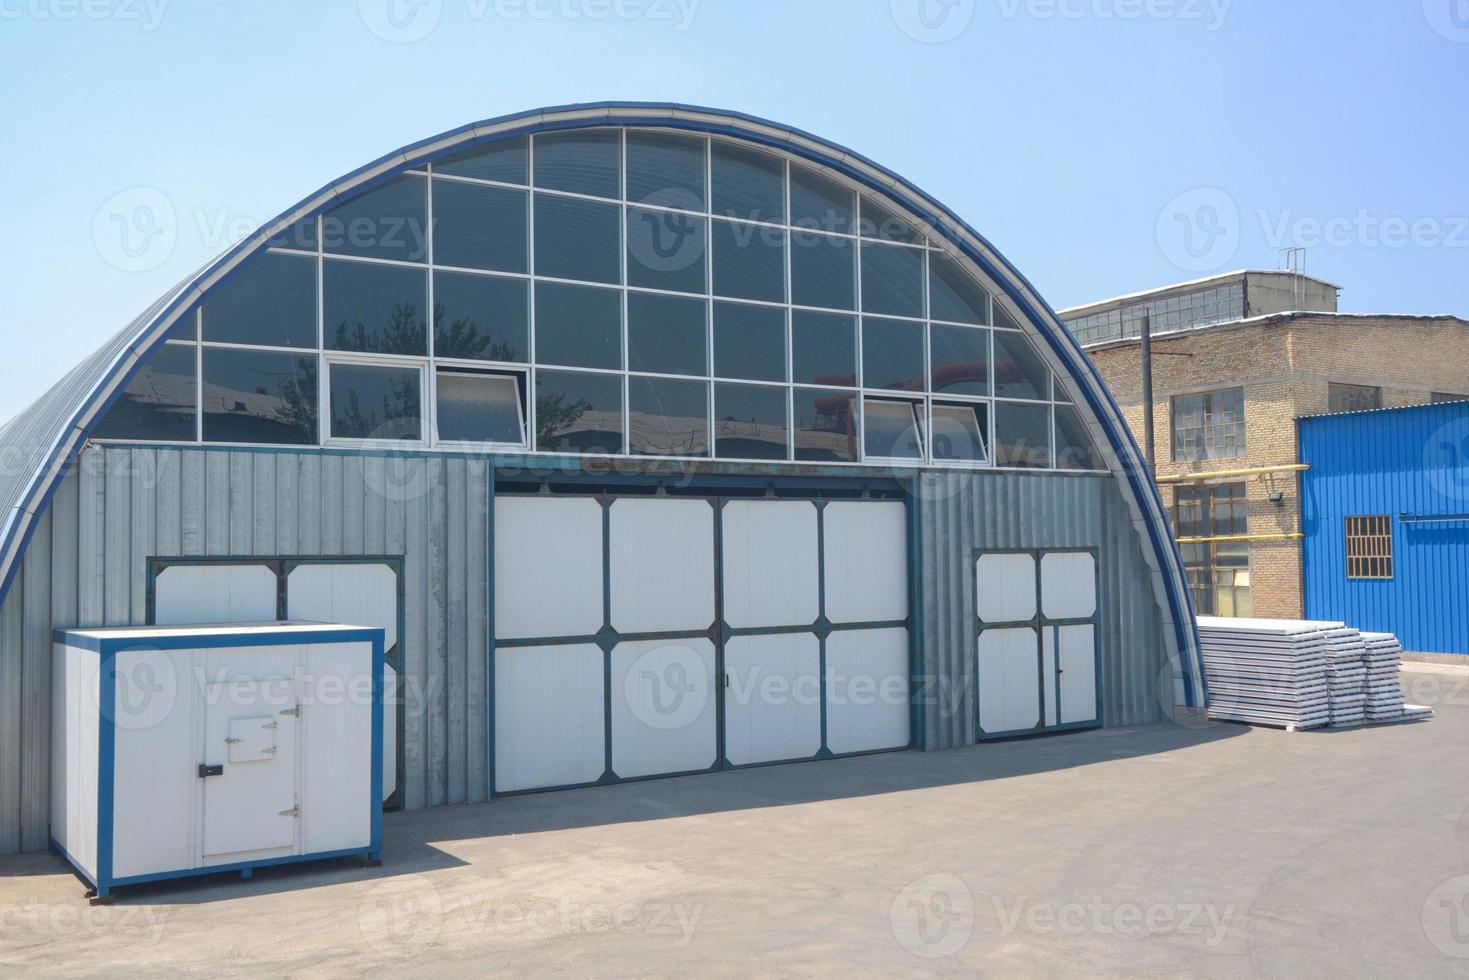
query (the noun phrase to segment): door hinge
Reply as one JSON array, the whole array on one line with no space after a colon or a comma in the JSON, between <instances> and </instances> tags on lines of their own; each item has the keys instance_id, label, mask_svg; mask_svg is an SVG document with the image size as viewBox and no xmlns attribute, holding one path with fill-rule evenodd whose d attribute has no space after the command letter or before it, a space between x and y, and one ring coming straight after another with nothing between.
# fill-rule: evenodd
<instances>
[{"instance_id":1,"label":"door hinge","mask_svg":"<svg viewBox=\"0 0 1469 980\"><path fill-rule=\"evenodd\" d=\"M300 716L300 707L299 704L293 708L283 709L278 713L283 716L298 717ZM273 725L269 727L274 727Z\"/></svg>"},{"instance_id":2,"label":"door hinge","mask_svg":"<svg viewBox=\"0 0 1469 980\"><path fill-rule=\"evenodd\" d=\"M276 754L277 750L277 746L271 746L260 749L261 754Z\"/></svg>"},{"instance_id":3,"label":"door hinge","mask_svg":"<svg viewBox=\"0 0 1469 980\"><path fill-rule=\"evenodd\" d=\"M221 776L223 773L223 764L198 764L198 778L206 778L212 776Z\"/></svg>"},{"instance_id":4,"label":"door hinge","mask_svg":"<svg viewBox=\"0 0 1469 980\"><path fill-rule=\"evenodd\" d=\"M232 744L239 743L245 740L241 738L235 737L226 737L223 741L227 744Z\"/></svg>"},{"instance_id":5,"label":"door hinge","mask_svg":"<svg viewBox=\"0 0 1469 980\"><path fill-rule=\"evenodd\" d=\"M292 817L300 817L300 808L299 803L289 810L279 811L278 815Z\"/></svg>"},{"instance_id":6,"label":"door hinge","mask_svg":"<svg viewBox=\"0 0 1469 980\"><path fill-rule=\"evenodd\" d=\"M727 672L722 675L722 686L727 689L730 685L730 676Z\"/></svg>"}]
</instances>

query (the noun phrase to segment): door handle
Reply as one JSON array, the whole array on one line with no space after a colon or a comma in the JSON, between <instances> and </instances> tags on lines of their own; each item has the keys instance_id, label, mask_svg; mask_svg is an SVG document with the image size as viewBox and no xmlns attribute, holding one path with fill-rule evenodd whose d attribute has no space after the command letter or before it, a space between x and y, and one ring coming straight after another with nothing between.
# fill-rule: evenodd
<instances>
[{"instance_id":1,"label":"door handle","mask_svg":"<svg viewBox=\"0 0 1469 980\"><path fill-rule=\"evenodd\" d=\"M205 778L213 776L221 776L223 773L224 764L199 764L197 774L199 778Z\"/></svg>"}]
</instances>

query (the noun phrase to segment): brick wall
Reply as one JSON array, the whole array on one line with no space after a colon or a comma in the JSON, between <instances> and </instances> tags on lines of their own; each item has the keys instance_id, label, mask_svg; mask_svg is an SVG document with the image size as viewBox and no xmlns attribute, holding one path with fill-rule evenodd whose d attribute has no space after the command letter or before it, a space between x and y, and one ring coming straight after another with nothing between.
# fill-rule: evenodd
<instances>
[{"instance_id":1,"label":"brick wall","mask_svg":"<svg viewBox=\"0 0 1469 980\"><path fill-rule=\"evenodd\" d=\"M1163 476L1296 463L1297 457L1295 418L1327 412L1330 381L1382 387L1384 407L1426 403L1434 391L1469 394L1469 322L1453 317L1420 318L1301 315L1269 318L1154 339L1154 391L1157 474ZM1246 456L1190 463L1172 461L1170 399L1175 395L1239 386L1245 389ZM1251 590L1255 616L1297 618L1303 614L1299 542L1253 542L1250 547ZM1246 484L1250 533L1288 533L1300 530L1299 482L1293 473L1226 481ZM1117 399L1140 444L1144 443L1139 343L1090 351L1093 360ZM1172 509L1172 488L1162 485L1164 501ZM1285 494L1281 505L1271 503L1268 496L1277 491Z\"/></svg>"}]
</instances>

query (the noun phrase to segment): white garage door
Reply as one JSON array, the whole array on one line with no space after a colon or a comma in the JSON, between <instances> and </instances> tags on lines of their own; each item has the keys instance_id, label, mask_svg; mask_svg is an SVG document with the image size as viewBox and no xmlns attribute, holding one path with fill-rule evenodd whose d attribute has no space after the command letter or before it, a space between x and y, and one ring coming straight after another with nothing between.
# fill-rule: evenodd
<instances>
[{"instance_id":1,"label":"white garage door","mask_svg":"<svg viewBox=\"0 0 1469 980\"><path fill-rule=\"evenodd\" d=\"M503 793L905 747L910 743L907 539L905 505L886 501L733 500L685 497L620 498L607 503L588 497L499 495L495 504L495 791Z\"/></svg>"}]
</instances>

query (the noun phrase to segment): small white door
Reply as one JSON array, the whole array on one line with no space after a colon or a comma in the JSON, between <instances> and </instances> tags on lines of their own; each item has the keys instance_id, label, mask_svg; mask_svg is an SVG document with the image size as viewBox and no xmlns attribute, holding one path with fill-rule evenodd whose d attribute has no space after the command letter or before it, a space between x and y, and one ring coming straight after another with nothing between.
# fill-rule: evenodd
<instances>
[{"instance_id":1,"label":"small white door","mask_svg":"<svg viewBox=\"0 0 1469 980\"><path fill-rule=\"evenodd\" d=\"M253 678L236 678L231 681L206 685L205 736L202 765L222 767L218 775L204 776L204 857L294 848L299 815L295 793L297 738L297 718L294 705L282 708L280 692L294 688L282 679L265 686Z\"/></svg>"},{"instance_id":2,"label":"small white door","mask_svg":"<svg viewBox=\"0 0 1469 980\"><path fill-rule=\"evenodd\" d=\"M728 682L724 690L726 757L732 765L809 758L818 753L821 743L820 645L814 633L735 636L725 646L725 668Z\"/></svg>"},{"instance_id":3,"label":"small white door","mask_svg":"<svg viewBox=\"0 0 1469 980\"><path fill-rule=\"evenodd\" d=\"M979 711L979 723L984 735L1033 730L1041 720L1040 651L1035 628L987 629L979 635L977 659Z\"/></svg>"},{"instance_id":4,"label":"small white door","mask_svg":"<svg viewBox=\"0 0 1469 980\"><path fill-rule=\"evenodd\" d=\"M1097 719L1096 692L1095 628L1091 625L1057 626L1058 665L1059 669L1059 723L1064 724L1093 721Z\"/></svg>"}]
</instances>

